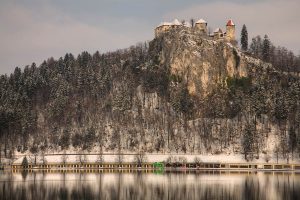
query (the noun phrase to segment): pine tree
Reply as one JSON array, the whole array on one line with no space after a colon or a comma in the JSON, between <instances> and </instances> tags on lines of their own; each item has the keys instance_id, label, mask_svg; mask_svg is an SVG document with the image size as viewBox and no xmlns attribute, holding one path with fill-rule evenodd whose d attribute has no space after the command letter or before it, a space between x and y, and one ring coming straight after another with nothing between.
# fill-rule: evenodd
<instances>
[{"instance_id":1,"label":"pine tree","mask_svg":"<svg viewBox=\"0 0 300 200\"><path fill-rule=\"evenodd\" d=\"M63 150L68 148L70 144L70 136L71 134L69 129L67 128L68 129L64 129L63 133L60 138L59 143L59 144Z\"/></svg>"},{"instance_id":2,"label":"pine tree","mask_svg":"<svg viewBox=\"0 0 300 200\"><path fill-rule=\"evenodd\" d=\"M22 161L22 166L23 168L27 168L28 166L28 161L26 156L25 156Z\"/></svg>"},{"instance_id":3,"label":"pine tree","mask_svg":"<svg viewBox=\"0 0 300 200\"><path fill-rule=\"evenodd\" d=\"M195 24L195 20L192 18L191 17L190 22L190 23L193 28Z\"/></svg>"},{"instance_id":4,"label":"pine tree","mask_svg":"<svg viewBox=\"0 0 300 200\"><path fill-rule=\"evenodd\" d=\"M241 31L241 46L243 51L247 51L248 49L248 34L247 29L245 24L244 24Z\"/></svg>"},{"instance_id":5,"label":"pine tree","mask_svg":"<svg viewBox=\"0 0 300 200\"><path fill-rule=\"evenodd\" d=\"M252 126L253 125L247 124L244 130L243 140L242 144L245 158L245 160L248 160L249 158L248 156L250 156L250 159L251 161L253 157L253 153L254 137L254 130Z\"/></svg>"},{"instance_id":6,"label":"pine tree","mask_svg":"<svg viewBox=\"0 0 300 200\"><path fill-rule=\"evenodd\" d=\"M270 50L271 44L269 39L267 35L265 35L264 38L263 43L263 47L262 52L263 60L268 62L270 59Z\"/></svg>"},{"instance_id":7,"label":"pine tree","mask_svg":"<svg viewBox=\"0 0 300 200\"><path fill-rule=\"evenodd\" d=\"M263 42L261 36L257 36L254 40L251 41L254 42L254 56L255 54L258 58L262 58L262 56Z\"/></svg>"},{"instance_id":8,"label":"pine tree","mask_svg":"<svg viewBox=\"0 0 300 200\"><path fill-rule=\"evenodd\" d=\"M294 156L294 151L297 145L297 137L296 132L294 127L291 127L289 131L288 144L289 151L292 153L292 160Z\"/></svg>"}]
</instances>

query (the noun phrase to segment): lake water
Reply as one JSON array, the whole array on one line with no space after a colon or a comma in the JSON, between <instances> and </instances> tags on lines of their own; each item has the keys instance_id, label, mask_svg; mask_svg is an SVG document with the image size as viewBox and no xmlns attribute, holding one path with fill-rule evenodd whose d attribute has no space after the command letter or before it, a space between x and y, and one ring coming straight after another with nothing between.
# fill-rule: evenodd
<instances>
[{"instance_id":1,"label":"lake water","mask_svg":"<svg viewBox=\"0 0 300 200\"><path fill-rule=\"evenodd\" d=\"M152 173L136 172L132 173L106 172L90 172L86 171L68 172L6 172L0 171L0 200L13 199L27 199L42 200L47 199L51 200L58 199L107 199L120 200L127 199L131 200L144 199L154 200L159 199L173 200L198 199L210 200L227 199L235 200L250 199L257 199L261 200L268 199L272 200L283 199L300 199L300 174L291 172L279 172L281 173L265 172L250 173L242 172L167 172Z\"/></svg>"}]
</instances>

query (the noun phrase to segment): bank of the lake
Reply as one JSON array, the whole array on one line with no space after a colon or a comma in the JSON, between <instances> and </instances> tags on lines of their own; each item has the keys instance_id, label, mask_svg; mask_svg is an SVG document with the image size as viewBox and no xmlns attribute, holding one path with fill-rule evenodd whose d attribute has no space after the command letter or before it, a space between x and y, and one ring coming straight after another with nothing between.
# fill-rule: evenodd
<instances>
[{"instance_id":1,"label":"bank of the lake","mask_svg":"<svg viewBox=\"0 0 300 200\"><path fill-rule=\"evenodd\" d=\"M300 163L298 159L282 160L271 156L267 161L262 155L259 159L254 159L250 161L245 161L243 155L212 155L190 154L146 154L128 153L120 154L110 153L96 154L60 153L54 154L32 155L18 155L13 162L6 166L6 168L19 169L80 169L84 168L99 169L113 169L117 168L128 169L133 169L137 168L148 169L162 168L195 169L226 170L300 170Z\"/></svg>"}]
</instances>

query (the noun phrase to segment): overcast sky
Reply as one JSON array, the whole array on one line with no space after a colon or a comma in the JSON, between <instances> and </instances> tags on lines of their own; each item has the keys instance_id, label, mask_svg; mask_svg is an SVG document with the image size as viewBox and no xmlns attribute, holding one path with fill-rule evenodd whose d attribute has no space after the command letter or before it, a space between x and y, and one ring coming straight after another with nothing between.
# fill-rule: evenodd
<instances>
[{"instance_id":1,"label":"overcast sky","mask_svg":"<svg viewBox=\"0 0 300 200\"><path fill-rule=\"evenodd\" d=\"M300 50L300 10L300 0L197 0L81 0L0 0L0 74L13 72L16 66L23 67L35 61L38 65L44 60L50 57L58 58L64 56L66 52L76 55L84 50L93 53L97 50L101 52L111 51L120 48L128 47L139 42L153 39L154 33L153 29L162 21L170 21L175 18L188 20L192 18L198 19L203 17L211 28L225 28L226 19L232 18L238 28L237 37L239 37L241 25L246 23L250 37L260 34L261 35L268 34L271 40L277 45L285 46L298 54Z\"/></svg>"}]
</instances>

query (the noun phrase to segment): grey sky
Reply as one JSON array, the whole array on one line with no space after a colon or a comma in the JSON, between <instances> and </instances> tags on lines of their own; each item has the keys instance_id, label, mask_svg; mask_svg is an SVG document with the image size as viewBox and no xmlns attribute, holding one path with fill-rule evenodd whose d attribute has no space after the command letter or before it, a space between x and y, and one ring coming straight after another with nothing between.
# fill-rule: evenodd
<instances>
[{"instance_id":1,"label":"grey sky","mask_svg":"<svg viewBox=\"0 0 300 200\"><path fill-rule=\"evenodd\" d=\"M237 38L242 24L246 23L250 37L260 34L268 34L272 41L277 45L285 46L298 54L300 49L300 28L298 20L300 19L300 0L214 0L132 0L7 0L0 0L0 73L11 73L16 66L23 67L35 61L38 65L44 60L52 56L58 58L68 52L76 55L85 50L93 53L97 50L104 52L127 47L141 41L152 40L154 27L162 21L170 21L175 18L188 20L192 18L204 18L212 28L220 27L224 29L226 20L232 18L237 26Z\"/></svg>"}]
</instances>

